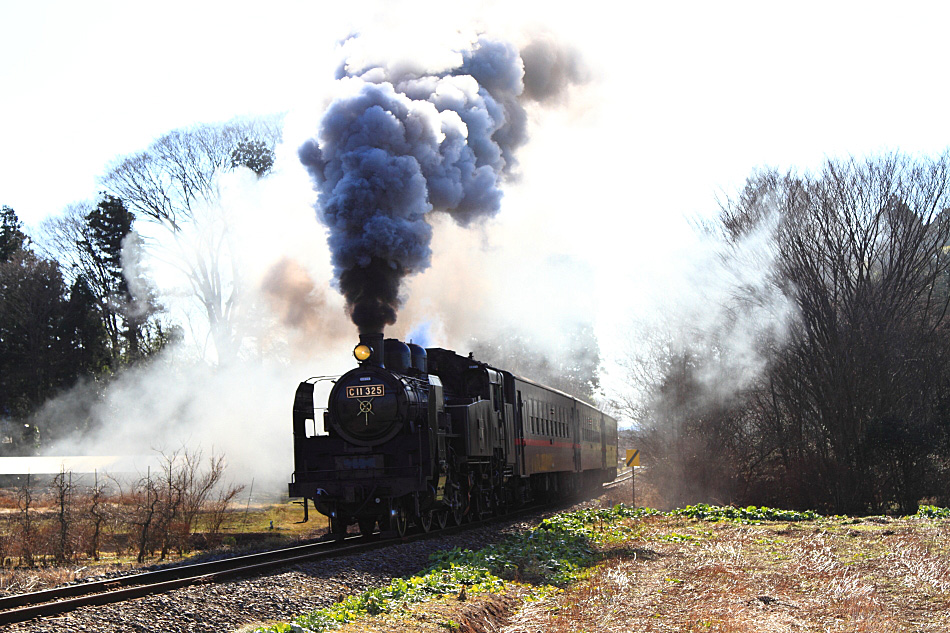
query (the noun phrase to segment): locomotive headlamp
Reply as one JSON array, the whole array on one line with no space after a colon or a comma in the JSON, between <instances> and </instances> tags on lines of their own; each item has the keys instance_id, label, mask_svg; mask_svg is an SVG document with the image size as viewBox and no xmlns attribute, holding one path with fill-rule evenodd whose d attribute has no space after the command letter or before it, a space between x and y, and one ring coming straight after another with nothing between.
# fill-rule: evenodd
<instances>
[{"instance_id":1,"label":"locomotive headlamp","mask_svg":"<svg viewBox=\"0 0 950 633\"><path fill-rule=\"evenodd\" d=\"M354 349L354 355L357 360L361 362L368 360L372 354L372 348L365 344L358 344Z\"/></svg>"}]
</instances>

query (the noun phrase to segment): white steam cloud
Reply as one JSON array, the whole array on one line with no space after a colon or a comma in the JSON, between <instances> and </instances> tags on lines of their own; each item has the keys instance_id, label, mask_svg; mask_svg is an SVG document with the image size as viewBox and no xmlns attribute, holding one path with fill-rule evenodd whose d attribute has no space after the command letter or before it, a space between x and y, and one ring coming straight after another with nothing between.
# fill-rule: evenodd
<instances>
[{"instance_id":1,"label":"white steam cloud","mask_svg":"<svg viewBox=\"0 0 950 633\"><path fill-rule=\"evenodd\" d=\"M218 183L219 203L196 211L198 221L175 235L140 221L137 226L145 234L146 248L137 240L128 240L122 258L138 281L130 288L138 301L154 295L167 311L163 319L182 326L182 337L158 355L104 383L85 382L47 404L36 417L40 428L71 427L76 432L43 449L46 455L146 455L185 448L225 454L229 465L229 476L246 485L254 478L256 490L278 492L284 488L292 470L290 412L297 383L315 374L340 374L352 365L349 352L356 332L345 316L342 299L333 289L323 233L312 217L312 193L294 153L281 148L273 175L261 180L246 169L223 175ZM226 324L238 348L235 355L225 362L215 353L204 304L198 300L187 270L216 247L220 256L222 295L236 290ZM140 284L143 272L152 284Z\"/></svg>"},{"instance_id":2,"label":"white steam cloud","mask_svg":"<svg viewBox=\"0 0 950 633\"><path fill-rule=\"evenodd\" d=\"M610 390L628 402L638 400L641 406L660 397L658 388L668 373L677 370L669 362L688 362L695 392L689 395L698 406L722 403L746 387L766 369L766 352L769 345L782 345L797 314L795 304L775 283L775 267L779 256L774 238L775 222L763 221L757 229L731 245L706 230L696 230L691 240L681 243L644 279L638 295L645 303L625 314L633 316L627 327L632 334L624 342L625 351L616 358Z\"/></svg>"}]
</instances>

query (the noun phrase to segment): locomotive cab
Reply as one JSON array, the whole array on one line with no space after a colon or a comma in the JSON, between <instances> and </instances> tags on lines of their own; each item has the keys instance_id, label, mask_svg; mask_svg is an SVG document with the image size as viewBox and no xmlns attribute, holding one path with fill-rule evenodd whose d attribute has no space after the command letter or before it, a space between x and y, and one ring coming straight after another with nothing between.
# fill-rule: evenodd
<instances>
[{"instance_id":1,"label":"locomotive cab","mask_svg":"<svg viewBox=\"0 0 950 633\"><path fill-rule=\"evenodd\" d=\"M502 378L500 373L492 369L475 365L468 368L463 374L462 381L464 394L476 401L481 400L491 401L494 411L501 411L503 401L502 390Z\"/></svg>"}]
</instances>

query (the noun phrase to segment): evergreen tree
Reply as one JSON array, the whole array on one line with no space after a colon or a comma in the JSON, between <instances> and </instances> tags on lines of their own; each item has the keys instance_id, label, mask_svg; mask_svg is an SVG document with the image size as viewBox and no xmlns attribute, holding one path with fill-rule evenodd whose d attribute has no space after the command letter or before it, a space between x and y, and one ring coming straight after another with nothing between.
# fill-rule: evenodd
<instances>
[{"instance_id":1,"label":"evergreen tree","mask_svg":"<svg viewBox=\"0 0 950 633\"><path fill-rule=\"evenodd\" d=\"M231 168L242 166L249 168L260 178L267 174L272 168L275 161L274 151L262 140L258 139L252 140L247 137L239 142L231 154Z\"/></svg>"},{"instance_id":2,"label":"evergreen tree","mask_svg":"<svg viewBox=\"0 0 950 633\"><path fill-rule=\"evenodd\" d=\"M62 321L61 340L64 356L68 361L71 372L78 376L98 376L109 366L110 355L108 334L105 326L99 315L99 302L84 276L79 275L71 286Z\"/></svg>"},{"instance_id":3,"label":"evergreen tree","mask_svg":"<svg viewBox=\"0 0 950 633\"><path fill-rule=\"evenodd\" d=\"M109 194L105 194L95 209L90 212L86 217L90 230L90 242L89 247L99 254L104 266L113 282L113 292L124 294L128 292L128 287L122 273L122 267L121 256L123 241L132 230L134 215L127 210L122 200Z\"/></svg>"},{"instance_id":4,"label":"evergreen tree","mask_svg":"<svg viewBox=\"0 0 950 633\"><path fill-rule=\"evenodd\" d=\"M65 290L61 273L57 262L41 259L28 250L20 250L7 261L0 263L0 411L7 411L14 416L25 417L69 381L67 364L62 357L59 337L64 305Z\"/></svg>"},{"instance_id":5,"label":"evergreen tree","mask_svg":"<svg viewBox=\"0 0 950 633\"><path fill-rule=\"evenodd\" d=\"M141 240L133 230L134 216L126 207L122 199L106 193L96 207L86 217L88 232L83 245L100 277L100 285L104 293L101 304L105 314L114 359L118 359L123 353L119 341L120 334L125 340L125 352L128 361L134 362L142 357L143 329L149 317L157 311L155 300L148 283L136 265L129 270L128 261L138 262L137 254L141 247Z\"/></svg>"},{"instance_id":6,"label":"evergreen tree","mask_svg":"<svg viewBox=\"0 0 950 633\"><path fill-rule=\"evenodd\" d=\"M0 214L0 262L7 262L15 252L25 249L29 242L29 238L21 231L22 224L19 220L14 210L8 206L4 205Z\"/></svg>"}]
</instances>

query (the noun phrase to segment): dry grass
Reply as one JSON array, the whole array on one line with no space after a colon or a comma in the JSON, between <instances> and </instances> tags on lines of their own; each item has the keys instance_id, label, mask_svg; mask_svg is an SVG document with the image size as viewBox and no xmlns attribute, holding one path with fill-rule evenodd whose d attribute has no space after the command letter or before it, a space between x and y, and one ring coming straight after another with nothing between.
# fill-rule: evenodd
<instances>
[{"instance_id":1,"label":"dry grass","mask_svg":"<svg viewBox=\"0 0 950 633\"><path fill-rule=\"evenodd\" d=\"M548 633L628 631L718 633L782 632L861 633L903 631L934 633L950 631L950 521L908 519L834 520L796 524L777 523L748 526L726 523L704 523L681 518L653 517L635 523L635 538L606 548L607 559L567 590L553 593L538 601L524 601L505 617L469 618L462 628L462 609L473 607L450 599L415 607L411 611L366 623L354 623L346 631L370 630L419 633L437 631L500 631L506 633Z\"/></svg>"},{"instance_id":2,"label":"dry grass","mask_svg":"<svg viewBox=\"0 0 950 633\"><path fill-rule=\"evenodd\" d=\"M121 520L135 500L130 497L117 495L110 499L111 520L104 522L100 536L100 555L98 561L88 554L91 527L81 513L88 500L78 496L69 534L73 552L68 563L57 565L53 551L57 537L56 508L48 493L38 493L31 510L35 535L33 540L34 566L23 564L22 553L23 548L18 520L21 512L16 508L15 491L0 488L0 595L38 591L83 578L98 576L108 572L148 566L158 562L157 556L150 556L142 564L136 563L134 528ZM321 536L327 532L327 519L311 509L309 523L298 523L304 515L300 505L290 502L236 508L227 513L218 533L212 538L202 538L207 521L204 516L199 516L196 528L198 535L180 558L174 551L169 553L168 561L205 555L209 550L226 550L239 553L267 548L284 547Z\"/></svg>"},{"instance_id":3,"label":"dry grass","mask_svg":"<svg viewBox=\"0 0 950 633\"><path fill-rule=\"evenodd\" d=\"M26 593L45 589L74 581L106 570L108 566L101 566L94 569L89 567L77 565L68 567L60 567L52 566L46 567L5 569L0 572L0 593ZM112 566L117 569L121 567Z\"/></svg>"},{"instance_id":4,"label":"dry grass","mask_svg":"<svg viewBox=\"0 0 950 633\"><path fill-rule=\"evenodd\" d=\"M620 555L597 568L587 580L544 602L527 606L503 629L507 633L638 630L738 633L756 631L819 631L823 632L950 631L950 557L947 550L948 522L900 520L859 530L837 523L822 524L745 526L701 523L665 518L648 520L649 528L640 531L647 538L618 547L626 553L632 546L652 553L652 557ZM682 535L693 536L693 540L669 541Z\"/></svg>"}]
</instances>

